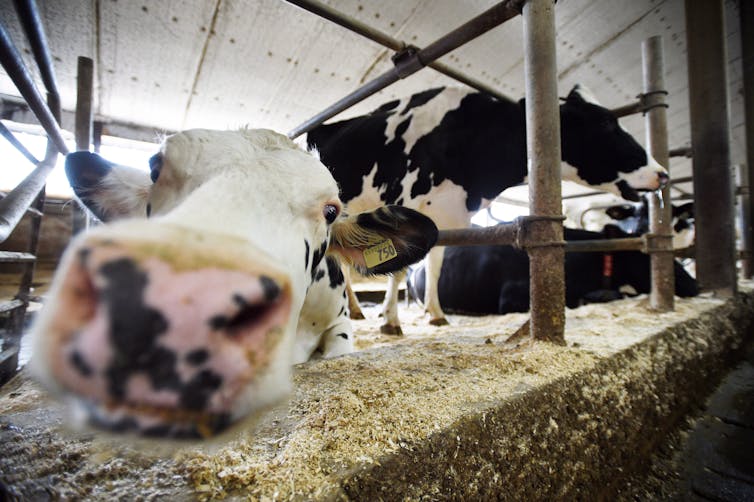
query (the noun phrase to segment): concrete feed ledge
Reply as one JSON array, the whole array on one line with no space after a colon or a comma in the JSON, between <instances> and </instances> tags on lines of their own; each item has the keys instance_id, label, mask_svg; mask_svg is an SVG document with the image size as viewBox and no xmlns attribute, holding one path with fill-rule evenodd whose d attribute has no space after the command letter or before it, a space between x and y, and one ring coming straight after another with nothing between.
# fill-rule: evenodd
<instances>
[{"instance_id":1,"label":"concrete feed ledge","mask_svg":"<svg viewBox=\"0 0 754 502\"><path fill-rule=\"evenodd\" d=\"M527 316L451 317L452 326L432 329L416 313L403 323L407 336L398 340L376 335L377 320L357 324L360 343L370 348L351 356L301 365L297 370L295 395L247 428L220 442L156 448L151 444L87 433L72 434L63 428L60 407L52 403L23 374L0 390L0 494L21 499L59 496L92 500L123 498L209 499L227 496L265 500L389 500L418 499L445 500L597 498L610 495L627 476L638 470L656 444L712 389L750 335L754 313L754 292L746 288L730 301L702 297L677 301L677 312L659 314L648 311L646 297L567 311L566 347L530 342L505 342Z\"/></svg>"}]
</instances>

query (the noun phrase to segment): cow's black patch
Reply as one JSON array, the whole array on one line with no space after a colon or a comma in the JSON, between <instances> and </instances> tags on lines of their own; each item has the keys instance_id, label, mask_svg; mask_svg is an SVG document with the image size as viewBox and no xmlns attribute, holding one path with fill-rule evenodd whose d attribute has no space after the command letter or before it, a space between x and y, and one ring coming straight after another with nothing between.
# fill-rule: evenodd
<instances>
[{"instance_id":1,"label":"cow's black patch","mask_svg":"<svg viewBox=\"0 0 754 502\"><path fill-rule=\"evenodd\" d=\"M82 268L86 268L89 257L91 254L91 249L89 248L81 248L78 252L78 256L79 264Z\"/></svg>"},{"instance_id":2,"label":"cow's black patch","mask_svg":"<svg viewBox=\"0 0 754 502\"><path fill-rule=\"evenodd\" d=\"M340 337L347 340L350 337L346 334L344 333L340 333L335 336Z\"/></svg>"},{"instance_id":3,"label":"cow's black patch","mask_svg":"<svg viewBox=\"0 0 754 502\"><path fill-rule=\"evenodd\" d=\"M399 106L400 102L400 100L392 100L380 106L377 110L380 111L385 111L385 112L393 110Z\"/></svg>"},{"instance_id":4,"label":"cow's black patch","mask_svg":"<svg viewBox=\"0 0 754 502\"><path fill-rule=\"evenodd\" d=\"M151 205L149 202L146 206L146 215L148 219L151 215Z\"/></svg>"},{"instance_id":5,"label":"cow's black patch","mask_svg":"<svg viewBox=\"0 0 754 502\"><path fill-rule=\"evenodd\" d=\"M336 259L330 256L326 256L326 262L330 283L330 288L334 289L344 283L344 276L341 269L340 264Z\"/></svg>"},{"instance_id":6,"label":"cow's black patch","mask_svg":"<svg viewBox=\"0 0 754 502\"><path fill-rule=\"evenodd\" d=\"M227 326L229 319L227 316L220 314L214 316L209 319L208 323L211 329L215 330L219 330L224 328Z\"/></svg>"},{"instance_id":7,"label":"cow's black patch","mask_svg":"<svg viewBox=\"0 0 754 502\"><path fill-rule=\"evenodd\" d=\"M70 362L74 367L81 375L85 377L89 377L93 375L93 370L83 357L80 352L74 350L70 355Z\"/></svg>"},{"instance_id":8,"label":"cow's black patch","mask_svg":"<svg viewBox=\"0 0 754 502\"><path fill-rule=\"evenodd\" d=\"M412 109L423 105L427 103L443 91L446 87L440 87L417 93L411 96L406 106L400 113L401 115L405 115Z\"/></svg>"},{"instance_id":9,"label":"cow's black patch","mask_svg":"<svg viewBox=\"0 0 754 502\"><path fill-rule=\"evenodd\" d=\"M478 210L483 199L492 199L505 189L522 182L527 173L525 114L523 102L500 101L483 93L470 93L463 98L457 108L447 111L435 127L417 140L408 153L403 136L410 125L412 110L443 92L440 88L413 95L400 115L408 117L396 127L395 137L388 141L386 130L389 118L395 114L395 106L381 107L367 115L318 127L308 133L308 146L316 146L323 162L330 170L341 188L341 199L346 203L361 193L364 179L377 166L373 184L382 190L382 200L388 204L406 202L399 199L407 174L418 170L416 180L410 188L412 199L427 192L447 179L463 188L467 194L466 206L469 211ZM627 132L620 128L614 116L605 108L586 102L573 91L561 106L561 127L562 159L578 170L578 176L588 184L595 185L617 181L619 172L631 172L647 164L647 153Z\"/></svg>"},{"instance_id":10,"label":"cow's black patch","mask_svg":"<svg viewBox=\"0 0 754 502\"><path fill-rule=\"evenodd\" d=\"M269 311L270 305L266 301L265 303L251 304L239 294L232 295L233 302L240 308L233 316L229 316L222 314L215 315L209 319L208 323L211 329L216 330L226 330L229 334L233 335L234 330L241 327L251 325L257 322L263 315ZM272 299L276 298L279 293L279 287L276 292L269 290L270 295L275 293Z\"/></svg>"},{"instance_id":11,"label":"cow's black patch","mask_svg":"<svg viewBox=\"0 0 754 502\"><path fill-rule=\"evenodd\" d=\"M324 269L320 268L318 269L317 269L313 279L314 282L317 282L324 278L325 274L326 273Z\"/></svg>"},{"instance_id":12,"label":"cow's black patch","mask_svg":"<svg viewBox=\"0 0 754 502\"><path fill-rule=\"evenodd\" d=\"M192 379L183 386L180 398L180 403L183 408L190 410L202 410L206 405L213 392L221 386L223 380L221 376L209 370L205 369L196 374Z\"/></svg>"},{"instance_id":13,"label":"cow's black patch","mask_svg":"<svg viewBox=\"0 0 754 502\"><path fill-rule=\"evenodd\" d=\"M162 314L144 303L144 294L148 281L147 275L137 267L133 261L127 258L122 258L103 264L99 271L107 282L99 294L108 311L110 325L109 334L113 352L112 359L106 371L109 390L115 398L124 398L126 382L132 374L145 372L149 374L155 387L171 386L180 381L174 367L175 355L157 345L157 339L168 329L168 323Z\"/></svg>"},{"instance_id":14,"label":"cow's black patch","mask_svg":"<svg viewBox=\"0 0 754 502\"><path fill-rule=\"evenodd\" d=\"M319 275L317 269L321 261L324 257L327 249L328 241L324 241L320 246L319 249L314 250L312 261L312 267L311 276L313 281L320 279L315 279L315 276Z\"/></svg>"},{"instance_id":15,"label":"cow's black patch","mask_svg":"<svg viewBox=\"0 0 754 502\"><path fill-rule=\"evenodd\" d=\"M267 302L271 302L278 298L281 292L279 285L272 279L266 276L260 276L259 280L262 286L263 290L264 297Z\"/></svg>"},{"instance_id":16,"label":"cow's black patch","mask_svg":"<svg viewBox=\"0 0 754 502\"><path fill-rule=\"evenodd\" d=\"M157 182L161 172L163 161L163 157L161 153L157 153L149 158L148 162L150 169L150 177L153 183Z\"/></svg>"},{"instance_id":17,"label":"cow's black patch","mask_svg":"<svg viewBox=\"0 0 754 502\"><path fill-rule=\"evenodd\" d=\"M305 244L305 270L308 268L309 260L310 247L308 242L305 238L304 242Z\"/></svg>"},{"instance_id":18,"label":"cow's black patch","mask_svg":"<svg viewBox=\"0 0 754 502\"><path fill-rule=\"evenodd\" d=\"M198 366L206 362L209 358L209 352L205 349L196 349L186 354L185 359L187 363L193 366Z\"/></svg>"}]
</instances>

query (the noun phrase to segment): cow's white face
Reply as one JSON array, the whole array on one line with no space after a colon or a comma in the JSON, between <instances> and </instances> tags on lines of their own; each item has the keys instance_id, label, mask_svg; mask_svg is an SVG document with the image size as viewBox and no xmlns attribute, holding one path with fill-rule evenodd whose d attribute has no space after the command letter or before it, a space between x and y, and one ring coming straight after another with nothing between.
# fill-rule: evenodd
<instances>
[{"instance_id":1,"label":"cow's white face","mask_svg":"<svg viewBox=\"0 0 754 502\"><path fill-rule=\"evenodd\" d=\"M152 174L125 171L86 151L70 155L67 161L68 176L82 200L102 217L125 220L100 227L76 239L67 252L51 289L51 299L34 328L36 373L50 386L79 398L92 420L110 428L132 430L155 435L208 435L287 393L298 318L316 268L327 253L338 253L369 272L382 273L398 269L422 257L436 240L436 228L429 219L408 209L388 207L351 217L342 216L337 185L324 165L283 136L266 130L220 131L192 130L168 138L151 162ZM384 263L365 263L364 250L390 238L398 256Z\"/></svg>"}]
</instances>

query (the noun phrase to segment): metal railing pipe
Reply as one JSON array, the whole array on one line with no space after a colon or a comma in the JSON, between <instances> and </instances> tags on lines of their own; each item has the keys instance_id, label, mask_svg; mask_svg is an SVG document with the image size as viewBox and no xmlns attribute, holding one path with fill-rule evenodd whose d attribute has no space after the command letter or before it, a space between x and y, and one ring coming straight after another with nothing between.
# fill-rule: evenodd
<instances>
[{"instance_id":1,"label":"metal railing pipe","mask_svg":"<svg viewBox=\"0 0 754 502\"><path fill-rule=\"evenodd\" d=\"M515 221L510 223L505 223L489 227L478 228L439 230L437 246L481 245L516 245L519 226Z\"/></svg>"},{"instance_id":2,"label":"metal railing pipe","mask_svg":"<svg viewBox=\"0 0 754 502\"><path fill-rule=\"evenodd\" d=\"M754 274L754 226L754 205L750 201L750 187L754 177L754 4L749 1L739 1L740 11L740 32L741 42L744 109L745 123L746 159L745 177L747 181L746 199L747 203L745 207L746 215L743 236L745 254L746 258L743 264L743 274L745 278L751 278Z\"/></svg>"},{"instance_id":3,"label":"metal railing pipe","mask_svg":"<svg viewBox=\"0 0 754 502\"><path fill-rule=\"evenodd\" d=\"M640 100L635 102L627 104L611 110L612 114L618 118L642 112L645 107L644 102Z\"/></svg>"},{"instance_id":4,"label":"metal railing pipe","mask_svg":"<svg viewBox=\"0 0 754 502\"><path fill-rule=\"evenodd\" d=\"M722 296L732 296L737 290L735 258L733 191L730 169L731 165L729 136L726 34L724 26L724 6L722 0L709 0L704 2L686 0L685 4L691 134L693 183L695 198L698 203L695 208L697 258L696 263L697 279L702 290L714 292Z\"/></svg>"},{"instance_id":5,"label":"metal railing pipe","mask_svg":"<svg viewBox=\"0 0 754 502\"><path fill-rule=\"evenodd\" d=\"M577 241L567 241L565 247L565 252L605 252L628 251L641 251L645 249L645 239L642 237L633 237L631 238L609 239L601 239Z\"/></svg>"},{"instance_id":6,"label":"metal railing pipe","mask_svg":"<svg viewBox=\"0 0 754 502\"><path fill-rule=\"evenodd\" d=\"M46 180L49 174L55 166L57 158L57 154L49 155L50 149L48 146L48 154L42 162L40 162L36 168L4 198L0 200L0 243L5 241L45 186ZM54 154L55 147L51 148Z\"/></svg>"},{"instance_id":7,"label":"metal railing pipe","mask_svg":"<svg viewBox=\"0 0 754 502\"><path fill-rule=\"evenodd\" d=\"M20 21L31 47L32 52L37 63L44 86L48 93L47 102L51 110L57 110L60 106L60 99L53 66L43 26L36 4L35 0L14 0L14 4Z\"/></svg>"},{"instance_id":8,"label":"metal railing pipe","mask_svg":"<svg viewBox=\"0 0 754 502\"><path fill-rule=\"evenodd\" d=\"M412 74L458 47L512 18L520 13L515 7L520 4L520 0L506 0L496 5L422 49L408 52L396 62L395 67L372 80L311 118L291 130L287 135L291 138L295 138L319 125L330 118L381 90L393 83Z\"/></svg>"},{"instance_id":9,"label":"metal railing pipe","mask_svg":"<svg viewBox=\"0 0 754 502\"><path fill-rule=\"evenodd\" d=\"M406 48L409 45L352 17L346 15L327 5L315 0L286 0L286 1L373 41L387 48L397 52ZM429 67L445 75L473 88L491 95L502 101L513 102L511 98L504 95L495 89L476 79L460 72L442 63L436 61L426 65Z\"/></svg>"},{"instance_id":10,"label":"metal railing pipe","mask_svg":"<svg viewBox=\"0 0 754 502\"><path fill-rule=\"evenodd\" d=\"M0 124L0 134L23 155L32 163L36 165L40 163L40 162L17 138L1 121Z\"/></svg>"},{"instance_id":11,"label":"metal railing pipe","mask_svg":"<svg viewBox=\"0 0 754 502\"><path fill-rule=\"evenodd\" d=\"M531 224L527 238L531 243L526 245L530 261L530 294L531 314L530 331L534 339L564 344L565 310L564 248L562 244L563 239L560 166L561 159L559 105L557 82L554 0L528 0L523 7L524 65L526 95L525 106L527 141L527 153L530 177L529 185Z\"/></svg>"},{"instance_id":12,"label":"metal railing pipe","mask_svg":"<svg viewBox=\"0 0 754 502\"><path fill-rule=\"evenodd\" d=\"M661 36L653 36L642 42L643 91L644 101L648 108L645 114L646 140L648 152L661 165L669 169L669 151L668 142L666 96L664 76L663 43ZM658 311L670 311L674 309L675 278L674 273L674 261L671 238L656 241L663 244L666 249L654 249L650 256L651 274L650 307ZM670 185L668 184L661 191L661 200L655 193L649 196L649 214L650 230L652 234L668 236L672 235L671 221L672 211Z\"/></svg>"},{"instance_id":13,"label":"metal railing pipe","mask_svg":"<svg viewBox=\"0 0 754 502\"><path fill-rule=\"evenodd\" d=\"M691 147L687 146L679 147L669 150L669 157L684 157L691 158L692 154Z\"/></svg>"},{"instance_id":14,"label":"metal railing pipe","mask_svg":"<svg viewBox=\"0 0 754 502\"><path fill-rule=\"evenodd\" d=\"M19 91L60 153L67 154L68 150L57 122L52 112L37 89L30 74L4 26L0 23L0 63Z\"/></svg>"}]
</instances>

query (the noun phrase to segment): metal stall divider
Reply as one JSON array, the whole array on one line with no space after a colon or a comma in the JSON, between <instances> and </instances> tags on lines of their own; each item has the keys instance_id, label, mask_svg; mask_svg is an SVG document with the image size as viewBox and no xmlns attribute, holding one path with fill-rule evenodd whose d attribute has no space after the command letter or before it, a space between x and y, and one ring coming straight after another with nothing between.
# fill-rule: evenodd
<instances>
[{"instance_id":1,"label":"metal stall divider","mask_svg":"<svg viewBox=\"0 0 754 502\"><path fill-rule=\"evenodd\" d=\"M0 202L0 242L5 241L27 211L32 215L28 252L12 254L3 253L2 262L22 263L24 267L17 295L12 301L0 304L0 312L10 313L6 327L8 348L0 354L0 381L10 378L16 371L21 334L29 301L38 244L42 212L44 205L46 179L54 167L59 152L68 153L58 124L60 113L60 101L45 35L35 3L31 0L17 0L15 4L17 13L30 44L48 95L46 104L37 89L21 57L9 36L4 26L0 23L0 62L48 134L47 152L43 161L36 161L12 134L4 131L3 135L31 161L35 161L37 167Z\"/></svg>"}]
</instances>

